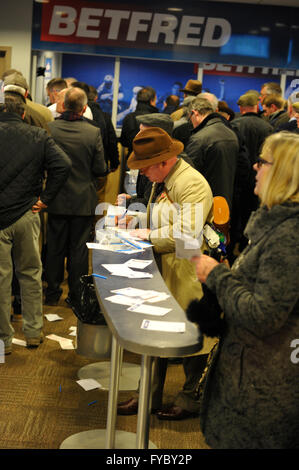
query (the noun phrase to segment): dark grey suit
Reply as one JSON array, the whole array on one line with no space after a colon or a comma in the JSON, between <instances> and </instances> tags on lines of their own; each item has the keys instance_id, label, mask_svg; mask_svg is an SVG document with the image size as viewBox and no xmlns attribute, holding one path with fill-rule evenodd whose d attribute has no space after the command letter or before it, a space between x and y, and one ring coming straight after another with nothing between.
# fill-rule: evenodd
<instances>
[{"instance_id":1,"label":"dark grey suit","mask_svg":"<svg viewBox=\"0 0 299 470\"><path fill-rule=\"evenodd\" d=\"M95 183L97 177L104 176L107 171L100 129L81 119L73 121L58 119L48 124L54 141L66 152L72 162L72 169L66 182L48 208L47 249L45 274L48 285L46 293L46 300L58 300L61 294L60 284L63 280L64 266L64 259L67 255L67 261L69 292L69 297L75 302L78 291L80 276L88 273L88 252L86 244L89 238L94 217L97 200Z\"/></svg>"}]
</instances>

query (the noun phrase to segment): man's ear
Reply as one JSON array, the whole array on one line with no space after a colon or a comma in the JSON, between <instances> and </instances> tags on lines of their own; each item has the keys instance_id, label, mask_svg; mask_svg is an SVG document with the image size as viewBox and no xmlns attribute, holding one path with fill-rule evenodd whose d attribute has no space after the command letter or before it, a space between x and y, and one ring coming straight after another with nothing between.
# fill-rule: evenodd
<instances>
[{"instance_id":1,"label":"man's ear","mask_svg":"<svg viewBox=\"0 0 299 470\"><path fill-rule=\"evenodd\" d=\"M87 105L85 105L82 110L82 116L84 114L87 108Z\"/></svg>"},{"instance_id":2,"label":"man's ear","mask_svg":"<svg viewBox=\"0 0 299 470\"><path fill-rule=\"evenodd\" d=\"M30 90L26 90L24 96L26 99L28 97L29 91Z\"/></svg>"}]
</instances>

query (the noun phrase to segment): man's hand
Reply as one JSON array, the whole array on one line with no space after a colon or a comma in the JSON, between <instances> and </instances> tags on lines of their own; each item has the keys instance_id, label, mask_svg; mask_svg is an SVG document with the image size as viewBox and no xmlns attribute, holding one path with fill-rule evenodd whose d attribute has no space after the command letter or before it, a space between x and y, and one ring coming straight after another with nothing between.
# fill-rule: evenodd
<instances>
[{"instance_id":1,"label":"man's hand","mask_svg":"<svg viewBox=\"0 0 299 470\"><path fill-rule=\"evenodd\" d=\"M44 204L40 199L40 197L32 207L32 212L35 213L39 213L42 209L47 208L47 205Z\"/></svg>"},{"instance_id":2,"label":"man's hand","mask_svg":"<svg viewBox=\"0 0 299 470\"><path fill-rule=\"evenodd\" d=\"M130 195L125 193L120 193L122 194L118 194L115 204L116 205L121 206L125 206L126 204L126 200L131 199L131 197Z\"/></svg>"},{"instance_id":3,"label":"man's hand","mask_svg":"<svg viewBox=\"0 0 299 470\"><path fill-rule=\"evenodd\" d=\"M116 226L122 229L133 228L135 227L137 222L135 217L131 216L116 216L115 218L116 222Z\"/></svg>"},{"instance_id":4,"label":"man's hand","mask_svg":"<svg viewBox=\"0 0 299 470\"><path fill-rule=\"evenodd\" d=\"M136 237L137 237L143 240L149 240L150 229L136 229L129 233L133 236Z\"/></svg>"}]
</instances>

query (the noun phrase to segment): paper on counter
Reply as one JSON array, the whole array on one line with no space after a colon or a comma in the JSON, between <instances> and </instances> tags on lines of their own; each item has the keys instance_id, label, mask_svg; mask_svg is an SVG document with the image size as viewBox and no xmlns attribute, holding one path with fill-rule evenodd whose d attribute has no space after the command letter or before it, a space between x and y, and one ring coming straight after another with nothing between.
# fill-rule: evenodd
<instances>
[{"instance_id":1,"label":"paper on counter","mask_svg":"<svg viewBox=\"0 0 299 470\"><path fill-rule=\"evenodd\" d=\"M102 385L94 379L90 378L88 379L83 379L76 381L85 391L94 390L92 389L102 388Z\"/></svg>"},{"instance_id":2,"label":"paper on counter","mask_svg":"<svg viewBox=\"0 0 299 470\"><path fill-rule=\"evenodd\" d=\"M133 305L127 309L129 311L151 315L160 316L162 316L168 313L172 309L168 308L158 307L150 305L140 304L142 305Z\"/></svg>"},{"instance_id":3,"label":"paper on counter","mask_svg":"<svg viewBox=\"0 0 299 470\"><path fill-rule=\"evenodd\" d=\"M132 278L151 278L154 276L150 273L144 272L131 271L133 272L127 277ZM115 274L117 273L112 273Z\"/></svg>"},{"instance_id":4,"label":"paper on counter","mask_svg":"<svg viewBox=\"0 0 299 470\"><path fill-rule=\"evenodd\" d=\"M116 247L114 247L110 245L102 245L99 243L91 243L87 242L86 245L89 249L93 249L109 251L115 251Z\"/></svg>"},{"instance_id":5,"label":"paper on counter","mask_svg":"<svg viewBox=\"0 0 299 470\"><path fill-rule=\"evenodd\" d=\"M122 243L103 244L99 243L91 243L87 242L86 245L89 249L93 249L107 251L111 251L116 252L120 251L123 252L127 252L128 254L132 254L137 252L140 253L140 249L134 249L128 248L128 246Z\"/></svg>"},{"instance_id":6,"label":"paper on counter","mask_svg":"<svg viewBox=\"0 0 299 470\"><path fill-rule=\"evenodd\" d=\"M129 276L132 272L132 270L127 265L123 263L124 264L102 264L103 267L111 273L114 273L125 276Z\"/></svg>"},{"instance_id":7,"label":"paper on counter","mask_svg":"<svg viewBox=\"0 0 299 470\"><path fill-rule=\"evenodd\" d=\"M104 299L113 303L124 305L136 305L134 304L138 303L139 299L138 300L135 298L117 294L106 298ZM143 302L142 298L141 300L140 298L140 303Z\"/></svg>"},{"instance_id":8,"label":"paper on counter","mask_svg":"<svg viewBox=\"0 0 299 470\"><path fill-rule=\"evenodd\" d=\"M147 299L147 302L152 303L160 302L165 300L169 298L170 296L169 294L165 293L156 293L158 294L154 297Z\"/></svg>"},{"instance_id":9,"label":"paper on counter","mask_svg":"<svg viewBox=\"0 0 299 470\"><path fill-rule=\"evenodd\" d=\"M154 276L150 273L146 273L138 271L133 271L129 266L124 263L125 264L102 264L103 267L109 271L113 275L121 276L131 278L150 278Z\"/></svg>"},{"instance_id":10,"label":"paper on counter","mask_svg":"<svg viewBox=\"0 0 299 470\"><path fill-rule=\"evenodd\" d=\"M148 265L152 263L152 260L133 259L129 259L125 264L125 265L131 268L142 269L143 269L148 266Z\"/></svg>"},{"instance_id":11,"label":"paper on counter","mask_svg":"<svg viewBox=\"0 0 299 470\"><path fill-rule=\"evenodd\" d=\"M136 248L138 248L143 251L143 249L148 248L154 245L149 242L144 240L142 240L138 238L134 238L133 240L132 238L132 243L134 244Z\"/></svg>"},{"instance_id":12,"label":"paper on counter","mask_svg":"<svg viewBox=\"0 0 299 470\"><path fill-rule=\"evenodd\" d=\"M119 294L131 297L139 297L145 300L155 296L158 292L151 290L146 290L130 287L126 287L124 288L117 289L110 291L113 293Z\"/></svg>"},{"instance_id":13,"label":"paper on counter","mask_svg":"<svg viewBox=\"0 0 299 470\"><path fill-rule=\"evenodd\" d=\"M155 321L144 319L141 325L141 329L145 329L154 331L175 332L182 333L180 332L185 332L185 323L181 322L173 322Z\"/></svg>"}]
</instances>

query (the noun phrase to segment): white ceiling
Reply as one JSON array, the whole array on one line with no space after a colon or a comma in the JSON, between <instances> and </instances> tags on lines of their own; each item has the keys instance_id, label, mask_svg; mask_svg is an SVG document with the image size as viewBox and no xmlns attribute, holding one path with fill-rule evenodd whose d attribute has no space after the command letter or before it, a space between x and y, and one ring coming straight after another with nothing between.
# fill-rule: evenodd
<instances>
[{"instance_id":1,"label":"white ceiling","mask_svg":"<svg viewBox=\"0 0 299 470\"><path fill-rule=\"evenodd\" d=\"M299 7L299 0L205 0L208 1L212 1L232 3L250 4L261 5L270 5L284 7Z\"/></svg>"}]
</instances>

